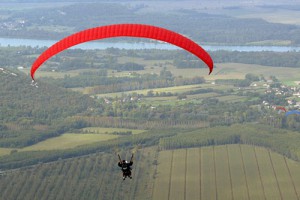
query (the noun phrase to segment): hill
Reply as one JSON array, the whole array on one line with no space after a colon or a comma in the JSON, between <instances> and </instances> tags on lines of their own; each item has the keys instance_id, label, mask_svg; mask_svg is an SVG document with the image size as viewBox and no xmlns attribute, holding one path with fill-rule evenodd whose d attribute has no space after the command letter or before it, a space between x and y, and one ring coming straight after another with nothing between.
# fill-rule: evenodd
<instances>
[{"instance_id":1,"label":"hill","mask_svg":"<svg viewBox=\"0 0 300 200\"><path fill-rule=\"evenodd\" d=\"M1 68L0 73L0 82L3 83L0 89L1 102L0 105L0 147L18 147L30 145L51 136L61 134L70 129L75 127L79 128L84 126L84 123L68 120L67 118L75 114L86 112L90 108L95 108L97 105L92 99L86 96L41 82L35 83L31 83L31 79L24 74Z\"/></svg>"},{"instance_id":2,"label":"hill","mask_svg":"<svg viewBox=\"0 0 300 200\"><path fill-rule=\"evenodd\" d=\"M172 11L167 11L161 8L169 6L168 2L160 2L162 6L159 10L145 11L148 7L144 5L134 5L118 3L109 3L80 3L61 5L54 8L50 6L47 7L27 9L16 9L9 12L4 12L4 19L0 19L0 37L6 37L44 39L60 39L70 34L78 31L96 26L119 23L140 23L151 24L179 32L192 38L200 43L223 44L241 44L246 45L254 42L281 41L290 45L299 45L300 37L299 39L300 27L292 25L272 23L259 19L241 19L224 15L216 14L211 14L201 13L193 10L178 8ZM137 38L133 41L139 41Z\"/></svg>"}]
</instances>

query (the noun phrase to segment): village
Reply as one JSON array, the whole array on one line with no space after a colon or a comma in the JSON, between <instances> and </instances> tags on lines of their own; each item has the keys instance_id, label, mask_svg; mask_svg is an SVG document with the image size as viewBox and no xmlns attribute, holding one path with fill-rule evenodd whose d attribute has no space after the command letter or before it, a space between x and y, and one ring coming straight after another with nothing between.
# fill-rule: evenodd
<instances>
[{"instance_id":1,"label":"village","mask_svg":"<svg viewBox=\"0 0 300 200\"><path fill-rule=\"evenodd\" d=\"M271 108L276 109L277 106L285 106L290 109L299 109L300 107L300 87L298 86L288 86L281 83L280 84L276 84L271 80L267 80L266 83L263 84L264 87L266 87L265 94L267 94L284 97L285 101L286 99L285 105L271 105L271 103L267 101L263 101L262 104ZM256 84L252 84L253 87L257 86ZM295 83L299 84L298 82Z\"/></svg>"}]
</instances>

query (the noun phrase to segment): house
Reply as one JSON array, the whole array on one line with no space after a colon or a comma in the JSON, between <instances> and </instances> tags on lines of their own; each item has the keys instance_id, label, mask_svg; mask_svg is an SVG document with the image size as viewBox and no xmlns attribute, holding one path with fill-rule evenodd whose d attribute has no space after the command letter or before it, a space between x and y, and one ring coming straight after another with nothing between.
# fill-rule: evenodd
<instances>
[{"instance_id":1,"label":"house","mask_svg":"<svg viewBox=\"0 0 300 200\"><path fill-rule=\"evenodd\" d=\"M290 106L291 105L295 104L294 100L287 100L287 102Z\"/></svg>"},{"instance_id":2,"label":"house","mask_svg":"<svg viewBox=\"0 0 300 200\"><path fill-rule=\"evenodd\" d=\"M108 99L104 98L104 100L106 104L110 104L111 103Z\"/></svg>"},{"instance_id":3,"label":"house","mask_svg":"<svg viewBox=\"0 0 300 200\"><path fill-rule=\"evenodd\" d=\"M267 106L268 105L270 104L266 101L263 101L263 105Z\"/></svg>"},{"instance_id":4,"label":"house","mask_svg":"<svg viewBox=\"0 0 300 200\"><path fill-rule=\"evenodd\" d=\"M300 97L300 92L296 92L292 94L294 95L292 96L296 96Z\"/></svg>"}]
</instances>

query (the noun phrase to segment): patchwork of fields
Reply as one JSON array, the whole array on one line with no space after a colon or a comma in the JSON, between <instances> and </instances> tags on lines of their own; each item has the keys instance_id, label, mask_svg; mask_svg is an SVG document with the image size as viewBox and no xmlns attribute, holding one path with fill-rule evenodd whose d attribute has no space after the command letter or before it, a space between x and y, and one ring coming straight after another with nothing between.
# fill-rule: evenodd
<instances>
[{"instance_id":1,"label":"patchwork of fields","mask_svg":"<svg viewBox=\"0 0 300 200\"><path fill-rule=\"evenodd\" d=\"M59 136L58 137L50 138L46 140L30 146L21 149L21 151L33 151L50 150L65 149L74 148L78 146L97 142L104 141L112 139L119 137L115 135L101 134L79 134L67 133Z\"/></svg>"},{"instance_id":2,"label":"patchwork of fields","mask_svg":"<svg viewBox=\"0 0 300 200\"><path fill-rule=\"evenodd\" d=\"M61 150L75 148L79 146L86 145L98 142L110 140L117 138L121 136L113 133L120 132L131 132L133 135L138 134L145 132L145 130L135 129L115 128L93 127L82 128L80 133L66 133L56 137L49 138L45 140L29 146L22 148L0 148L0 156L7 155L11 153L11 151L16 150L20 152L25 151L33 151L54 150Z\"/></svg>"},{"instance_id":3,"label":"patchwork of fields","mask_svg":"<svg viewBox=\"0 0 300 200\"><path fill-rule=\"evenodd\" d=\"M291 200L300 198L300 164L268 150L263 148L245 145L228 145L224 146L216 146L200 148L183 149L170 151L160 151L158 159L158 165L154 188L153 199L254 199L287 199Z\"/></svg>"},{"instance_id":4,"label":"patchwork of fields","mask_svg":"<svg viewBox=\"0 0 300 200\"><path fill-rule=\"evenodd\" d=\"M148 181L153 172L154 168L150 169L152 160L148 158L154 158L154 151L150 149L143 149L135 154L133 170L133 179L129 180L122 180L122 173L117 165L118 159L117 155L110 153L99 153L81 157L62 160L50 163L37 165L27 169L13 170L0 175L0 199L6 200L19 199L25 200L40 199L83 199L87 200L92 199L150 199L152 183ZM131 151L126 152L119 152L122 158L130 159Z\"/></svg>"},{"instance_id":5,"label":"patchwork of fields","mask_svg":"<svg viewBox=\"0 0 300 200\"><path fill-rule=\"evenodd\" d=\"M29 146L19 150L22 151L35 151L48 150L67 149L74 148L78 146L89 144L102 141L110 140L119 137L118 135L114 135L110 133L117 132L125 132L129 131L133 134L138 134L144 132L144 130L131 129L117 128L113 128L91 127L81 129L82 133L66 133L59 136L58 137L50 138L46 140L30 146Z\"/></svg>"},{"instance_id":6,"label":"patchwork of fields","mask_svg":"<svg viewBox=\"0 0 300 200\"><path fill-rule=\"evenodd\" d=\"M99 199L152 199L225 199L232 199L236 200L245 199L279 199L296 200L300 198L300 163L286 158L265 148L246 145L224 145L196 148L158 151L154 148L143 148L135 153L133 171L133 179L123 181L121 173L116 164L118 160L114 153L99 153L81 157L62 160L33 166L29 168L8 171L0 176L0 199ZM131 155L131 151L120 151L121 157L128 159Z\"/></svg>"}]
</instances>

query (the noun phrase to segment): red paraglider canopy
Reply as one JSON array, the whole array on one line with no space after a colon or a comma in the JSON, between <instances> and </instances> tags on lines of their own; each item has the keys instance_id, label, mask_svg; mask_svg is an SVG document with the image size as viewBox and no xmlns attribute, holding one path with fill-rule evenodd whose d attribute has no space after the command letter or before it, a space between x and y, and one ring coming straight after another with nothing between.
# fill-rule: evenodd
<instances>
[{"instance_id":1,"label":"red paraglider canopy","mask_svg":"<svg viewBox=\"0 0 300 200\"><path fill-rule=\"evenodd\" d=\"M276 110L281 110L285 112L287 112L286 108L282 106L276 106Z\"/></svg>"},{"instance_id":2,"label":"red paraglider canopy","mask_svg":"<svg viewBox=\"0 0 300 200\"><path fill-rule=\"evenodd\" d=\"M162 28L154 26L141 24L113 24L115 25L110 25L92 28L81 31L67 37L59 41L44 51L35 61L32 66L31 71L31 76L34 80L34 75L36 70L47 60L51 57L60 52L75 45L89 41L107 38L127 36L128 37L137 37L148 38L162 41L173 44L186 50L190 52L206 63L209 68L209 75L213 69L213 61L208 53L201 47L198 44L184 36L172 31Z\"/></svg>"}]
</instances>

